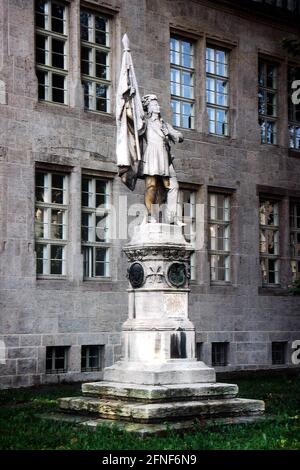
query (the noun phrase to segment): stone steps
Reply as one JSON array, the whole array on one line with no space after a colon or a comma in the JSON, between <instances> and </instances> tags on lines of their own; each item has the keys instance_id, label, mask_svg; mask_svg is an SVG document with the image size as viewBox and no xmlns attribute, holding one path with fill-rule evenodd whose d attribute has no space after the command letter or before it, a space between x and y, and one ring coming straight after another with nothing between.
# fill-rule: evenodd
<instances>
[{"instance_id":1,"label":"stone steps","mask_svg":"<svg viewBox=\"0 0 300 470\"><path fill-rule=\"evenodd\" d=\"M72 412L89 413L101 418L121 420L143 423L151 423L176 420L176 421L191 418L204 418L244 416L259 415L263 413L265 408L264 401L234 398L185 401L178 401L163 403L143 403L83 396L79 397L63 398L59 399L59 406L62 411Z\"/></svg>"},{"instance_id":2,"label":"stone steps","mask_svg":"<svg viewBox=\"0 0 300 470\"><path fill-rule=\"evenodd\" d=\"M120 400L136 401L136 400L149 403L157 402L172 401L203 400L213 398L233 398L237 396L238 392L238 388L236 384L214 383L180 384L170 385L146 385L128 384L104 381L99 382L89 383L82 384L82 392L84 396L92 396L102 398L108 398Z\"/></svg>"}]
</instances>

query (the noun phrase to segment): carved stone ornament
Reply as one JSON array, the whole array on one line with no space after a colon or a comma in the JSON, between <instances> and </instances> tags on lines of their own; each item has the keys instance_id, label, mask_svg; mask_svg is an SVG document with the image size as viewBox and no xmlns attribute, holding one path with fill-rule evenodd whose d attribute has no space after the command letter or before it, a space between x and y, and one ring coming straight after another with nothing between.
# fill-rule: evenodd
<instances>
[{"instance_id":1,"label":"carved stone ornament","mask_svg":"<svg viewBox=\"0 0 300 470\"><path fill-rule=\"evenodd\" d=\"M146 247L141 249L133 248L124 250L130 262L136 261L134 260L141 261L146 259L157 258L163 258L164 260L171 261L177 259L184 261L188 261L190 257L190 252L184 249L176 248L172 248L168 249L164 248L153 249L153 248Z\"/></svg>"},{"instance_id":2,"label":"carved stone ornament","mask_svg":"<svg viewBox=\"0 0 300 470\"><path fill-rule=\"evenodd\" d=\"M142 286L144 282L144 269L142 265L142 264L135 262L129 267L128 272L128 277L131 284L133 288L138 288Z\"/></svg>"},{"instance_id":3,"label":"carved stone ornament","mask_svg":"<svg viewBox=\"0 0 300 470\"><path fill-rule=\"evenodd\" d=\"M169 266L168 273L168 279L171 284L176 287L181 287L186 283L187 279L187 275L186 268L184 263L174 262Z\"/></svg>"}]
</instances>

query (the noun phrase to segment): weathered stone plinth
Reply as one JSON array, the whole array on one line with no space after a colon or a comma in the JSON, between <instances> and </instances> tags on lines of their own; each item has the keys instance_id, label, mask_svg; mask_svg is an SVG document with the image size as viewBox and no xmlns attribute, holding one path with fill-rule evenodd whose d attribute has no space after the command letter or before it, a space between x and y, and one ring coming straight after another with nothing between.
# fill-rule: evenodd
<instances>
[{"instance_id":1,"label":"weathered stone plinth","mask_svg":"<svg viewBox=\"0 0 300 470\"><path fill-rule=\"evenodd\" d=\"M129 284L128 295L128 318L122 327L122 359L104 370L104 381L82 384L82 397L59 399L60 410L69 413L73 412L89 416L83 423L87 425L96 426L106 420L130 423L125 429L139 432L132 424L138 425L141 433L163 432L172 422L174 429L184 429L191 426L194 419L208 420L221 417L252 417L260 415L264 412L264 405L262 401L237 398L238 389L236 385L215 383L215 373L214 369L195 359L195 329L188 317L189 267L191 248L185 241L180 227L163 224L145 224L137 227L131 242L124 249L130 263L128 271Z\"/></svg>"}]
</instances>

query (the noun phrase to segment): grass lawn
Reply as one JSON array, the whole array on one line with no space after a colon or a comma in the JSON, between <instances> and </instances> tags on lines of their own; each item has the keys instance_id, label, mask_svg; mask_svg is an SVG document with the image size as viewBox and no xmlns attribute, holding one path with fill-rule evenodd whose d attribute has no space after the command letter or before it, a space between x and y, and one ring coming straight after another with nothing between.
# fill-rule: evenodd
<instances>
[{"instance_id":1,"label":"grass lawn","mask_svg":"<svg viewBox=\"0 0 300 470\"><path fill-rule=\"evenodd\" d=\"M126 433L102 427L96 431L85 429L69 424L41 420L35 415L56 410L56 398L65 396L80 395L80 385L70 385L50 386L30 389L4 390L0 391L0 449L45 449L116 450L165 450L260 449L272 450L277 449L300 449L300 376L294 377L250 378L237 380L240 390L239 397L265 399L267 414L274 416L274 420L252 424L241 424L229 426L218 426L211 428L197 428L192 432L181 434L170 432L166 437L154 437L141 439Z\"/></svg>"}]
</instances>

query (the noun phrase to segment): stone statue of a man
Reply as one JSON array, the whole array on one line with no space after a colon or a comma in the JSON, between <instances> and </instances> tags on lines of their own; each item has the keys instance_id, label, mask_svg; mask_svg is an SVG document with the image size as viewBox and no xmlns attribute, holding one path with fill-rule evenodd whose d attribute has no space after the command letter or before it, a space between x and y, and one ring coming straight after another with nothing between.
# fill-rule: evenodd
<instances>
[{"instance_id":1,"label":"stone statue of a man","mask_svg":"<svg viewBox=\"0 0 300 470\"><path fill-rule=\"evenodd\" d=\"M119 175L124 183L133 191L137 178L145 179L145 203L148 213L149 221L159 221L158 206L165 204L164 218L167 223L178 223L176 215L176 209L178 194L178 184L173 164L173 158L171 152L171 143L183 142L183 135L174 129L170 124L165 123L161 117L156 95L152 94L145 95L141 100L131 58L128 39L126 34L123 39L124 50L116 101L117 139L117 146L116 150Z\"/></svg>"},{"instance_id":2,"label":"stone statue of a man","mask_svg":"<svg viewBox=\"0 0 300 470\"><path fill-rule=\"evenodd\" d=\"M171 125L164 122L160 114L160 109L156 95L145 95L142 99L143 107L146 113L145 118L144 137L142 157L140 172L145 179L145 204L149 215L154 216L152 208L154 204L160 205L166 202L165 222L173 223L176 218L176 210L178 195L178 184L173 164L173 158L171 152L171 143L183 142L183 138L182 134L174 129Z\"/></svg>"}]
</instances>

